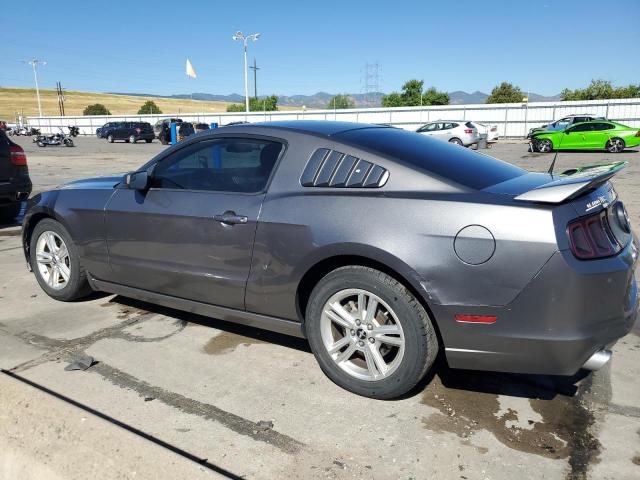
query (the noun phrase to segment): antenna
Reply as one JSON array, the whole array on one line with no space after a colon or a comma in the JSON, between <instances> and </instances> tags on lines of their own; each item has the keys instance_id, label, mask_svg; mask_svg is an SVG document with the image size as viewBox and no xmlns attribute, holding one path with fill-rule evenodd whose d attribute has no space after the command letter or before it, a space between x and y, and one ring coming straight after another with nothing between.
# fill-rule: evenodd
<instances>
[{"instance_id":1,"label":"antenna","mask_svg":"<svg viewBox=\"0 0 640 480\"><path fill-rule=\"evenodd\" d=\"M553 171L559 151L560 148L565 135L568 133L565 131L571 127L571 125L568 125L562 132L562 137L561 135L560 141L551 164L547 172L549 174L553 177Z\"/></svg>"}]
</instances>

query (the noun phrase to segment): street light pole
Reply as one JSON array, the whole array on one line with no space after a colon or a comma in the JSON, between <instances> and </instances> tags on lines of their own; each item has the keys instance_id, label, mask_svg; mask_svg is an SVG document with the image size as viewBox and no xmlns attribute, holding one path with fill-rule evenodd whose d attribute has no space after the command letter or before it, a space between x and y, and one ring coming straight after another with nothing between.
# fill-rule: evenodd
<instances>
[{"instance_id":1,"label":"street light pole","mask_svg":"<svg viewBox=\"0 0 640 480\"><path fill-rule=\"evenodd\" d=\"M39 116L42 117L41 101L39 92L39 88L37 76L37 68L38 64L46 65L47 62L36 59L31 60L22 62L31 65L33 70L35 83L36 93L38 106Z\"/></svg>"},{"instance_id":2,"label":"street light pole","mask_svg":"<svg viewBox=\"0 0 640 480\"><path fill-rule=\"evenodd\" d=\"M260 37L260 33L253 34L249 35L245 35L239 30L232 38L236 41L243 41L244 59L244 78L245 100L245 110L248 114L249 110L248 78L247 50L248 41L251 40L255 42Z\"/></svg>"}]
</instances>

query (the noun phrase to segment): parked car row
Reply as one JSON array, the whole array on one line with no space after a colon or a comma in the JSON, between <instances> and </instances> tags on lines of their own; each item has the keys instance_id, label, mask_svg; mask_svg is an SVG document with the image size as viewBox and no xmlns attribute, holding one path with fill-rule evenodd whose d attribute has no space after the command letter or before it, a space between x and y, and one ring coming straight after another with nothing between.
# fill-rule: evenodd
<instances>
[{"instance_id":1,"label":"parked car row","mask_svg":"<svg viewBox=\"0 0 640 480\"><path fill-rule=\"evenodd\" d=\"M129 143L135 143L141 140L150 143L157 138L164 145L171 143L171 136L170 127L171 123L176 123L177 129L177 137L178 141L182 140L192 135L209 129L209 125L205 123L195 123L186 122L179 118L165 118L157 121L154 126L147 122L127 122L123 121L109 122L95 130L97 138L106 138L108 142L123 141Z\"/></svg>"}]
</instances>

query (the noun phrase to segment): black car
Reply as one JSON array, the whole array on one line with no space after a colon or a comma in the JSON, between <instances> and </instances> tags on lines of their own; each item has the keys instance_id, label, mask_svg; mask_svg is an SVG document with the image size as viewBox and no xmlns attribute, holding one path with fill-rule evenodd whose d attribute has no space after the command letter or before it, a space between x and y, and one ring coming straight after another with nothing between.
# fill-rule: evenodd
<instances>
[{"instance_id":1,"label":"black car","mask_svg":"<svg viewBox=\"0 0 640 480\"><path fill-rule=\"evenodd\" d=\"M152 126L147 122L117 122L115 126L108 129L103 135L110 144L117 140L123 140L128 143L134 143L140 140L144 140L150 144L155 137Z\"/></svg>"},{"instance_id":2,"label":"black car","mask_svg":"<svg viewBox=\"0 0 640 480\"><path fill-rule=\"evenodd\" d=\"M22 147L13 142L8 138L3 130L0 130L0 223L8 222L14 219L20 211L22 201L28 198L32 189L32 184L28 173L27 160L25 153Z\"/></svg>"},{"instance_id":3,"label":"black car","mask_svg":"<svg viewBox=\"0 0 640 480\"><path fill-rule=\"evenodd\" d=\"M199 123L195 124L195 133L199 133L210 130L210 126L208 124L204 123Z\"/></svg>"}]
</instances>

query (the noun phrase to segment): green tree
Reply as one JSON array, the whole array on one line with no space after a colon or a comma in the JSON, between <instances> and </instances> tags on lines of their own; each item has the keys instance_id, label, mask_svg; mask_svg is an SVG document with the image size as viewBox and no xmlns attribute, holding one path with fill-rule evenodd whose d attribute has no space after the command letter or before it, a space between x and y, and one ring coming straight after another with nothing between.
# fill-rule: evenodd
<instances>
[{"instance_id":1,"label":"green tree","mask_svg":"<svg viewBox=\"0 0 640 480\"><path fill-rule=\"evenodd\" d=\"M88 105L83 111L83 115L111 115L111 113L103 104L97 103L96 104Z\"/></svg>"},{"instance_id":2,"label":"green tree","mask_svg":"<svg viewBox=\"0 0 640 480\"><path fill-rule=\"evenodd\" d=\"M562 101L577 100L591 100L606 99L629 98L636 98L640 97L640 85L631 85L619 87L614 87L611 81L599 79L593 79L586 88L573 90L565 89L560 93Z\"/></svg>"},{"instance_id":3,"label":"green tree","mask_svg":"<svg viewBox=\"0 0 640 480\"><path fill-rule=\"evenodd\" d=\"M258 112L261 111L277 111L277 105L278 97L275 95L271 95L271 96L259 98L249 98L249 110ZM232 104L227 106L227 112L245 112L245 104Z\"/></svg>"},{"instance_id":4,"label":"green tree","mask_svg":"<svg viewBox=\"0 0 640 480\"><path fill-rule=\"evenodd\" d=\"M148 99L138 111L137 113L140 114L162 114L162 112L159 108L155 103L154 101Z\"/></svg>"},{"instance_id":5,"label":"green tree","mask_svg":"<svg viewBox=\"0 0 640 480\"><path fill-rule=\"evenodd\" d=\"M435 87L431 87L423 92L424 81L413 79L406 82L402 87L402 93L395 92L382 97L382 106L387 107L409 106L432 105L448 105L450 100L449 95L445 92L438 91Z\"/></svg>"},{"instance_id":6,"label":"green tree","mask_svg":"<svg viewBox=\"0 0 640 480\"><path fill-rule=\"evenodd\" d=\"M520 88L508 82L502 82L501 84L495 87L485 101L485 103L517 103L523 101L524 95Z\"/></svg>"},{"instance_id":7,"label":"green tree","mask_svg":"<svg viewBox=\"0 0 640 480\"><path fill-rule=\"evenodd\" d=\"M450 101L449 95L445 92L438 91L435 87L431 87L424 92L422 105L448 105Z\"/></svg>"},{"instance_id":8,"label":"green tree","mask_svg":"<svg viewBox=\"0 0 640 480\"><path fill-rule=\"evenodd\" d=\"M347 95L343 94L338 94L330 99L327 105L327 109L348 109L355 108L355 102L352 98Z\"/></svg>"}]
</instances>

